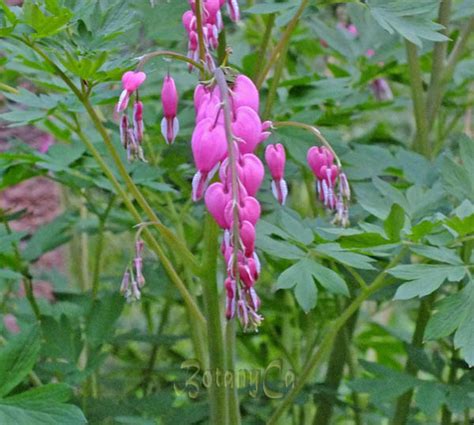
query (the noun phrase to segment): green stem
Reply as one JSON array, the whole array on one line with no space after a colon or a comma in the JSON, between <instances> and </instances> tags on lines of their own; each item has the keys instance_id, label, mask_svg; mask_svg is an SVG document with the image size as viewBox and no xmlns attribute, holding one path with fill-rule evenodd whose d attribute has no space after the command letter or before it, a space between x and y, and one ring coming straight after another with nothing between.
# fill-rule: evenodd
<instances>
[{"instance_id":1,"label":"green stem","mask_svg":"<svg viewBox=\"0 0 474 425\"><path fill-rule=\"evenodd\" d=\"M150 385L154 369L156 360L159 350L162 345L157 341L153 343L148 361L147 366L144 372L144 376L142 384L142 388L146 395L150 393ZM167 302L164 307L163 310L160 323L155 334L158 339L162 334L169 317L170 308L170 304Z\"/></svg>"},{"instance_id":2,"label":"green stem","mask_svg":"<svg viewBox=\"0 0 474 425\"><path fill-rule=\"evenodd\" d=\"M263 119L267 120L271 113L271 112L277 92L278 86L284 69L286 64L286 58L288 50L288 44L286 44L282 47L282 51L277 64L272 80L267 97L266 103L263 115Z\"/></svg>"},{"instance_id":3,"label":"green stem","mask_svg":"<svg viewBox=\"0 0 474 425\"><path fill-rule=\"evenodd\" d=\"M240 425L241 421L240 415L238 391L237 385L236 358L236 319L234 318L228 321L226 327L226 335L225 339L226 353L226 373L229 373L232 378L232 384L226 383L229 420L229 425Z\"/></svg>"},{"instance_id":4,"label":"green stem","mask_svg":"<svg viewBox=\"0 0 474 425\"><path fill-rule=\"evenodd\" d=\"M87 232L83 231L79 233L79 258L80 270L79 279L80 287L83 292L87 291L90 282L89 269L89 238ZM79 211L81 220L87 220L87 208L84 202L84 199L79 199L80 204ZM82 190L83 194L86 190Z\"/></svg>"},{"instance_id":5,"label":"green stem","mask_svg":"<svg viewBox=\"0 0 474 425\"><path fill-rule=\"evenodd\" d=\"M314 418L313 425L330 425L337 397L337 391L343 377L344 368L347 361L349 346L356 325L358 314L357 310L342 328L338 332L332 349L328 366L324 386L332 392L327 400L323 399L318 408L317 413Z\"/></svg>"},{"instance_id":6,"label":"green stem","mask_svg":"<svg viewBox=\"0 0 474 425\"><path fill-rule=\"evenodd\" d=\"M448 40L435 43L433 53L433 61L431 73L430 83L427 94L426 105L428 127L428 131L432 128L441 99L442 91L442 81L448 42ZM447 37L448 33L447 28L449 21L451 10L451 0L442 0L439 7L438 22L445 27L441 32L443 34Z\"/></svg>"},{"instance_id":7,"label":"green stem","mask_svg":"<svg viewBox=\"0 0 474 425\"><path fill-rule=\"evenodd\" d=\"M466 45L468 41L469 37L474 30L474 17L471 17L461 32L451 52L448 57L444 77L444 81L449 81L451 78L454 71L456 65L463 52Z\"/></svg>"},{"instance_id":8,"label":"green stem","mask_svg":"<svg viewBox=\"0 0 474 425\"><path fill-rule=\"evenodd\" d=\"M103 248L104 242L105 225L110 212L114 204L115 196L112 196L109 201L105 210L103 214L99 215L99 222L95 253L95 262L93 271L92 286L92 299L95 299L97 296L99 288L99 281Z\"/></svg>"},{"instance_id":9,"label":"green stem","mask_svg":"<svg viewBox=\"0 0 474 425\"><path fill-rule=\"evenodd\" d=\"M335 159L338 166L341 167L341 162L338 156L334 150L331 145L322 134L319 129L311 125L299 122L293 121L275 121L271 123L274 128L287 127L301 128L309 132L315 136L324 146L328 148L333 155Z\"/></svg>"},{"instance_id":10,"label":"green stem","mask_svg":"<svg viewBox=\"0 0 474 425\"><path fill-rule=\"evenodd\" d=\"M209 352L209 363L212 380L209 390L211 422L210 423L214 425L227 425L226 388L222 381L225 368L225 358L223 334L222 319L217 281L218 232L218 228L211 215L206 213L204 237L204 247L205 257L203 263L202 289L204 302L207 316L207 336Z\"/></svg>"},{"instance_id":11,"label":"green stem","mask_svg":"<svg viewBox=\"0 0 474 425\"><path fill-rule=\"evenodd\" d=\"M451 361L449 369L448 384L455 384L457 375L456 358L456 350L453 345L451 351L452 352ZM441 425L451 425L452 421L452 413L446 405L443 405L442 410L441 421Z\"/></svg>"},{"instance_id":12,"label":"green stem","mask_svg":"<svg viewBox=\"0 0 474 425\"><path fill-rule=\"evenodd\" d=\"M299 7L291 20L288 24L280 40L273 50L268 61L262 71L257 78L256 83L257 88L261 87L264 81L270 70L280 56L283 50L283 47L288 44L289 40L301 17L305 9L309 2L309 0L302 0Z\"/></svg>"},{"instance_id":13,"label":"green stem","mask_svg":"<svg viewBox=\"0 0 474 425\"><path fill-rule=\"evenodd\" d=\"M435 300L435 293L433 293L421 301L419 309L414 333L412 339L412 347L419 348L422 346L424 333L431 314L432 306ZM405 425L408 419L411 402L414 391L412 388L398 398L394 417L392 421L392 425ZM408 358L405 369L406 373L416 376L418 369L417 365L409 358Z\"/></svg>"},{"instance_id":14,"label":"green stem","mask_svg":"<svg viewBox=\"0 0 474 425\"><path fill-rule=\"evenodd\" d=\"M409 74L416 127L416 135L414 145L414 149L420 153L428 157L430 156L430 149L428 137L428 128L427 117L425 109L425 105L421 70L418 58L418 53L416 45L406 40L406 48Z\"/></svg>"},{"instance_id":15,"label":"green stem","mask_svg":"<svg viewBox=\"0 0 474 425\"><path fill-rule=\"evenodd\" d=\"M265 30L258 52L257 59L256 57L256 62L254 74L254 81L258 80L260 76L264 62L265 57L267 50L271 37L272 29L273 29L276 17L276 14L270 14L267 19Z\"/></svg>"},{"instance_id":16,"label":"green stem","mask_svg":"<svg viewBox=\"0 0 474 425\"><path fill-rule=\"evenodd\" d=\"M202 72L205 72L203 65L184 55L171 51L158 50L158 51L152 52L144 55L138 58L139 61L137 65L137 70L142 70L145 64L151 59L155 57L163 56L167 56L194 66Z\"/></svg>"},{"instance_id":17,"label":"green stem","mask_svg":"<svg viewBox=\"0 0 474 425\"><path fill-rule=\"evenodd\" d=\"M364 301L386 285L385 276L388 270L396 265L403 257L405 251L403 247L399 254L395 256L387 266L374 280L367 288L359 293L359 294L334 322L323 338L318 350L311 356L304 366L299 378L296 382L294 387L288 392L286 396L277 408L267 423L267 425L274 425L293 402L304 387L306 381L312 377L315 371L322 363L330 351L338 332L351 317L360 307Z\"/></svg>"},{"instance_id":18,"label":"green stem","mask_svg":"<svg viewBox=\"0 0 474 425\"><path fill-rule=\"evenodd\" d=\"M206 48L204 38L202 22L202 0L196 0L195 3L196 27L197 25L198 42L199 58L203 66L200 70L200 78L204 80L204 65L206 62Z\"/></svg>"},{"instance_id":19,"label":"green stem","mask_svg":"<svg viewBox=\"0 0 474 425\"><path fill-rule=\"evenodd\" d=\"M38 305L34 296L32 278L27 264L24 263L21 254L19 247L17 243L12 241L11 244L13 248L16 261L18 263L20 270L19 270L23 277L23 282L25 290L25 295L38 322L41 320L41 313ZM5 227L7 234L11 236L12 231L7 219L2 209L0 209L0 217Z\"/></svg>"}]
</instances>

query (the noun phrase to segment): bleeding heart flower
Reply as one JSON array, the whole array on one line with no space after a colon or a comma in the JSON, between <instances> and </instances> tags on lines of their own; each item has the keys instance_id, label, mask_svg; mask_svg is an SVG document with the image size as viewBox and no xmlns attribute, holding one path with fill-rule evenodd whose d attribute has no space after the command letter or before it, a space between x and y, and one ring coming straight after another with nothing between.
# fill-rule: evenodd
<instances>
[{"instance_id":1,"label":"bleeding heart flower","mask_svg":"<svg viewBox=\"0 0 474 425\"><path fill-rule=\"evenodd\" d=\"M177 115L178 95L174 80L171 76L167 75L164 80L162 88L161 95L164 117L161 123L161 131L163 136L168 144L172 144L174 141L176 136L179 131L179 122L176 116Z\"/></svg>"},{"instance_id":2,"label":"bleeding heart flower","mask_svg":"<svg viewBox=\"0 0 474 425\"><path fill-rule=\"evenodd\" d=\"M210 213L214 218L219 226L224 229L229 228L229 224L226 219L225 212L225 208L227 204L231 199L231 195L225 188L223 184L219 182L217 182L210 185L206 191L205 196L205 203L207 208Z\"/></svg>"},{"instance_id":3,"label":"bleeding heart flower","mask_svg":"<svg viewBox=\"0 0 474 425\"><path fill-rule=\"evenodd\" d=\"M329 166L333 164L334 158L333 154L325 147L318 147L314 146L309 149L307 153L307 161L314 174L317 178L321 180L326 176L321 171L322 166Z\"/></svg>"},{"instance_id":4,"label":"bleeding heart flower","mask_svg":"<svg viewBox=\"0 0 474 425\"><path fill-rule=\"evenodd\" d=\"M116 108L116 112L121 112L126 109L130 97L133 92L137 90L142 83L146 80L146 74L143 72L138 72L128 71L123 74L122 79L123 90L121 94L118 102Z\"/></svg>"},{"instance_id":5,"label":"bleeding heart flower","mask_svg":"<svg viewBox=\"0 0 474 425\"><path fill-rule=\"evenodd\" d=\"M253 153L257 145L262 142L262 124L260 118L255 110L247 106L241 106L236 111L234 120L232 124L232 131L234 136L236 137L239 144L239 150L242 154L249 153Z\"/></svg>"},{"instance_id":6,"label":"bleeding heart flower","mask_svg":"<svg viewBox=\"0 0 474 425\"><path fill-rule=\"evenodd\" d=\"M243 106L247 106L253 109L257 114L259 111L259 94L258 90L252 80L246 76L242 74L237 76L235 81L234 86L231 92L232 105L234 113L238 110L237 109Z\"/></svg>"},{"instance_id":7,"label":"bleeding heart flower","mask_svg":"<svg viewBox=\"0 0 474 425\"><path fill-rule=\"evenodd\" d=\"M215 125L211 119L207 118L198 123L193 132L191 143L195 165L198 170L193 179L193 200L197 200L201 198L210 179L216 170L219 163L225 158L227 151L227 145L224 128L220 125Z\"/></svg>"}]
</instances>

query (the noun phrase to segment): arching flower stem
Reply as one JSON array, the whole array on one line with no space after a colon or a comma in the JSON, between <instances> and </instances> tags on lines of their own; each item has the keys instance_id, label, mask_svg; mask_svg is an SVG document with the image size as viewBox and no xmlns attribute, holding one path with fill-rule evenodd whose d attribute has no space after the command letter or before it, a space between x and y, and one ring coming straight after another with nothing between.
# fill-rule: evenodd
<instances>
[{"instance_id":1,"label":"arching flower stem","mask_svg":"<svg viewBox=\"0 0 474 425\"><path fill-rule=\"evenodd\" d=\"M276 129L283 127L291 127L300 128L305 130L311 133L331 152L334 156L337 166L341 167L341 161L329 142L327 140L322 134L319 129L313 126L304 123L293 121L272 121L272 127Z\"/></svg>"},{"instance_id":2,"label":"arching flower stem","mask_svg":"<svg viewBox=\"0 0 474 425\"><path fill-rule=\"evenodd\" d=\"M202 63L198 63L198 62L186 56L172 51L159 50L152 52L148 53L137 58L139 62L138 62L136 70L141 71L146 63L151 59L156 57L163 56L172 58L179 61L185 62L192 65L198 69L199 69L201 73L205 73L205 69Z\"/></svg>"}]
</instances>

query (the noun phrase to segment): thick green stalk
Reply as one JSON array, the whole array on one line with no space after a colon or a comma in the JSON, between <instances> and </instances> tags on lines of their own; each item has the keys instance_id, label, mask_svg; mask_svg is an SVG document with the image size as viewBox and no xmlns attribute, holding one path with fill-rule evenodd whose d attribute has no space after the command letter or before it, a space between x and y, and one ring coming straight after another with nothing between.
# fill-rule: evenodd
<instances>
[{"instance_id":1,"label":"thick green stalk","mask_svg":"<svg viewBox=\"0 0 474 425\"><path fill-rule=\"evenodd\" d=\"M418 348L422 347L424 333L431 314L431 309L435 299L435 294L433 293L421 301L414 333L412 339L412 343L413 347ZM398 398L394 417L392 421L392 425L405 425L408 419L410 407L414 391L411 389ZM405 369L406 373L416 376L418 369L417 365L409 358L408 358Z\"/></svg>"},{"instance_id":2,"label":"thick green stalk","mask_svg":"<svg viewBox=\"0 0 474 425\"><path fill-rule=\"evenodd\" d=\"M256 80L256 84L257 88L260 88L273 65L277 61L281 54L283 50L284 46L286 46L304 11L310 0L302 0L300 5L295 14L291 20L288 24L280 40L273 50L268 61L261 72Z\"/></svg>"},{"instance_id":3,"label":"thick green stalk","mask_svg":"<svg viewBox=\"0 0 474 425\"><path fill-rule=\"evenodd\" d=\"M395 256L387 266L366 289L362 290L359 294L334 322L323 338L318 350L310 357L304 366L301 373L292 390L288 392L286 396L277 408L267 423L267 425L275 425L279 419L287 409L291 405L306 383L314 374L315 370L321 365L330 351L336 337L339 331L351 317L369 297L388 284L385 280L386 272L398 263L404 255L404 250L402 249L399 254Z\"/></svg>"},{"instance_id":4,"label":"thick green stalk","mask_svg":"<svg viewBox=\"0 0 474 425\"><path fill-rule=\"evenodd\" d=\"M196 23L198 38L198 46L199 56L200 62L204 65L206 62L206 48L204 38L202 22L202 10L203 12L202 4L202 0L195 0L195 7ZM200 76L201 80L204 79L205 72L203 67L200 71Z\"/></svg>"},{"instance_id":5,"label":"thick green stalk","mask_svg":"<svg viewBox=\"0 0 474 425\"><path fill-rule=\"evenodd\" d=\"M225 370L225 358L222 319L217 281L218 232L218 228L210 214L206 214L204 236L204 249L205 257L203 262L202 289L207 318L207 336L209 355L209 363L212 380L209 390L211 422L212 425L227 425L226 389L223 381L223 377Z\"/></svg>"},{"instance_id":6,"label":"thick green stalk","mask_svg":"<svg viewBox=\"0 0 474 425\"><path fill-rule=\"evenodd\" d=\"M435 43L433 51L433 59L430 82L427 94L426 106L428 125L428 129L432 129L440 102L443 90L442 85L443 74L447 50L448 40ZM447 36L448 32L447 27L449 23L451 8L451 0L442 0L439 7L438 22L446 28L441 31L441 33Z\"/></svg>"},{"instance_id":7,"label":"thick green stalk","mask_svg":"<svg viewBox=\"0 0 474 425\"><path fill-rule=\"evenodd\" d=\"M114 203L115 198L116 197L112 196L109 201L105 210L99 217L99 222L95 253L95 262L93 271L92 286L92 298L95 299L98 293L99 287L99 281L103 248L104 242L105 225L109 214L111 210Z\"/></svg>"},{"instance_id":8,"label":"thick green stalk","mask_svg":"<svg viewBox=\"0 0 474 425\"><path fill-rule=\"evenodd\" d=\"M286 60L288 48L288 44L286 44L282 47L282 51L277 64L272 80L267 97L265 108L263 114L263 119L267 120L270 117L272 109L277 92L278 86L284 69L286 64Z\"/></svg>"},{"instance_id":9,"label":"thick green stalk","mask_svg":"<svg viewBox=\"0 0 474 425\"><path fill-rule=\"evenodd\" d=\"M416 135L413 148L418 152L426 156L430 156L430 149L428 137L428 127L423 88L423 84L421 70L418 58L417 46L406 39L406 48L409 74L416 127Z\"/></svg>"},{"instance_id":10,"label":"thick green stalk","mask_svg":"<svg viewBox=\"0 0 474 425\"><path fill-rule=\"evenodd\" d=\"M276 14L270 14L267 19L265 30L262 40L260 44L257 56L256 61L253 80L256 81L258 80L264 63L266 53L271 37L271 33L274 26L275 21L276 17Z\"/></svg>"},{"instance_id":11,"label":"thick green stalk","mask_svg":"<svg viewBox=\"0 0 474 425\"><path fill-rule=\"evenodd\" d=\"M455 67L465 48L471 34L474 30L474 15L468 21L459 35L457 40L451 52L448 57L446 67L444 74L444 81L449 81L451 78L454 71Z\"/></svg>"},{"instance_id":12,"label":"thick green stalk","mask_svg":"<svg viewBox=\"0 0 474 425\"><path fill-rule=\"evenodd\" d=\"M27 264L24 264L18 244L15 242L11 242L14 252L15 258L17 262L20 267L20 272L23 277L23 282L25 290L25 295L37 320L40 321L41 319L41 313L38 305L35 298L33 290L32 278ZM6 230L7 234L12 234L12 231L7 219L5 216L4 211L0 208L0 218L4 225Z\"/></svg>"},{"instance_id":13,"label":"thick green stalk","mask_svg":"<svg viewBox=\"0 0 474 425\"><path fill-rule=\"evenodd\" d=\"M358 315L358 311L356 311L338 333L333 347L331 353L325 380L324 385L334 393L327 400L323 398L319 405L317 412L314 418L313 425L330 425L333 413L338 389L343 376L344 369L349 352L349 345L353 335Z\"/></svg>"},{"instance_id":14,"label":"thick green stalk","mask_svg":"<svg viewBox=\"0 0 474 425\"><path fill-rule=\"evenodd\" d=\"M230 385L226 380L225 382L227 393L227 400L229 419L229 425L240 425L241 421L240 415L239 400L237 384L236 359L236 319L234 318L228 321L226 327L226 335L225 339L226 351L226 373L229 373L232 379L232 383Z\"/></svg>"}]
</instances>

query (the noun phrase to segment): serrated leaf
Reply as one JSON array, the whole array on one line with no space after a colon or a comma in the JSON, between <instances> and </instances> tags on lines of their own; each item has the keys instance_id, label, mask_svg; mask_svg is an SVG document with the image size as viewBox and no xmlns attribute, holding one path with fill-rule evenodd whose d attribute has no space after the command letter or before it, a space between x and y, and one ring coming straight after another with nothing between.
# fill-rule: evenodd
<instances>
[{"instance_id":1,"label":"serrated leaf","mask_svg":"<svg viewBox=\"0 0 474 425\"><path fill-rule=\"evenodd\" d=\"M332 293L337 294L348 296L349 292L347 285L343 279L334 271L318 263L313 261L311 264L311 271L314 278L327 290Z\"/></svg>"},{"instance_id":2,"label":"serrated leaf","mask_svg":"<svg viewBox=\"0 0 474 425\"><path fill-rule=\"evenodd\" d=\"M462 321L469 307L474 304L474 291L470 284L458 293L449 296L438 303L435 308L435 312L429 320L425 334L425 340L432 340L442 338L447 336L454 332Z\"/></svg>"},{"instance_id":3,"label":"serrated leaf","mask_svg":"<svg viewBox=\"0 0 474 425\"><path fill-rule=\"evenodd\" d=\"M0 349L0 397L5 396L23 380L33 368L40 351L40 334L38 325L34 325L28 329L23 330L20 334L8 341L7 345ZM5 422L0 421L0 423L9 423Z\"/></svg>"},{"instance_id":4,"label":"serrated leaf","mask_svg":"<svg viewBox=\"0 0 474 425\"><path fill-rule=\"evenodd\" d=\"M424 257L441 262L446 263L453 265L462 265L463 263L459 256L457 255L456 251L443 247L436 247L425 245L421 245L417 246L410 246L410 250L415 253Z\"/></svg>"},{"instance_id":5,"label":"serrated leaf","mask_svg":"<svg viewBox=\"0 0 474 425\"><path fill-rule=\"evenodd\" d=\"M421 39L436 41L446 41L449 39L438 31L445 27L433 21L430 14L438 5L438 0L422 0L415 2L407 0L392 0L388 1L380 0L368 0L367 4L373 16L380 25L383 28L390 33L397 32L405 38L419 46L422 45Z\"/></svg>"}]
</instances>

